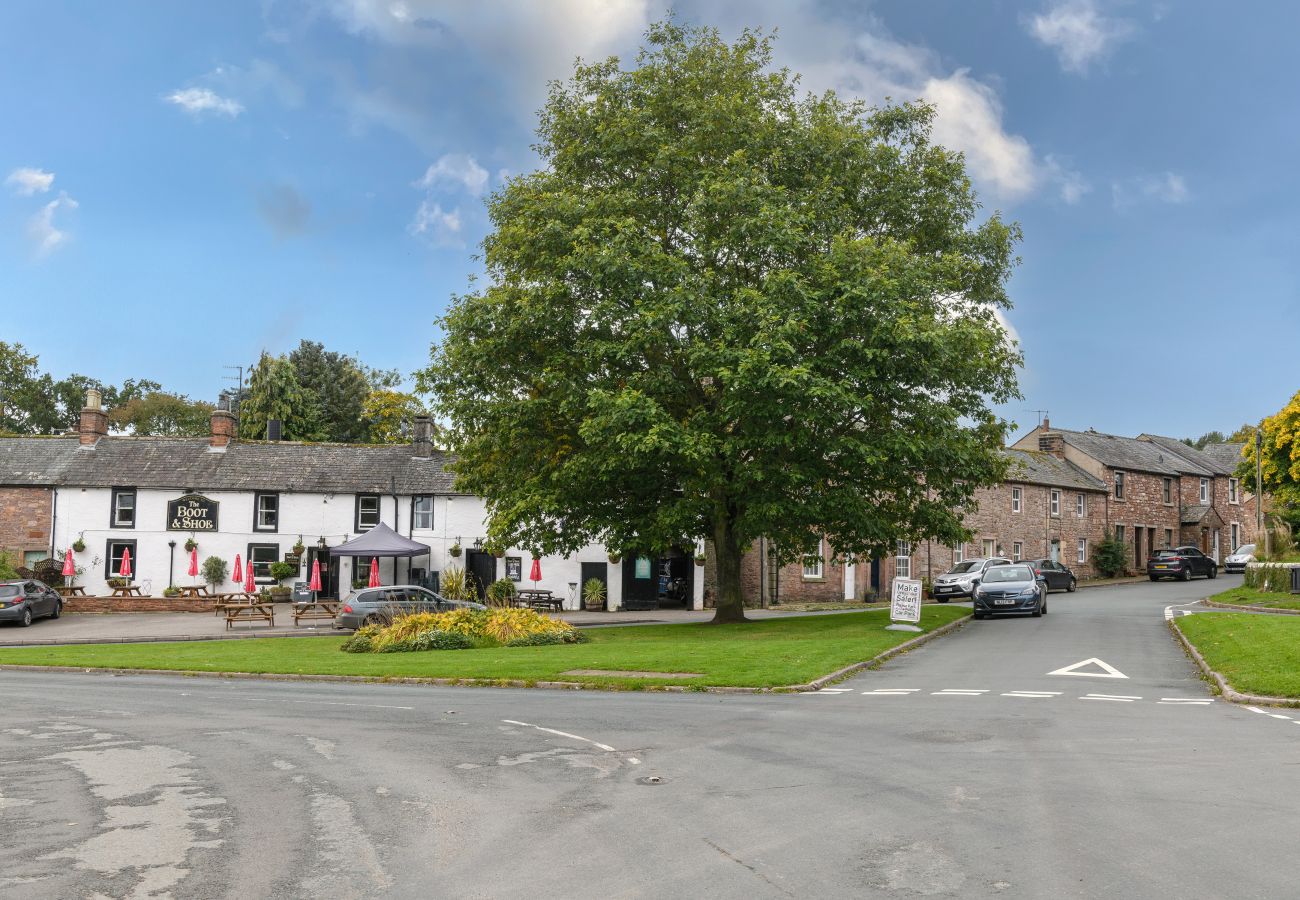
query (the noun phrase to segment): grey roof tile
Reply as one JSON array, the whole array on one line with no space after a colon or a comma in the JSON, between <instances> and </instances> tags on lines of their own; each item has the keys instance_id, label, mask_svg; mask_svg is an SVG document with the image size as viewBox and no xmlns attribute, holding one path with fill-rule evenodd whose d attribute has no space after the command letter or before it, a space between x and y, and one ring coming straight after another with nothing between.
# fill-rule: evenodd
<instances>
[{"instance_id":1,"label":"grey roof tile","mask_svg":"<svg viewBox=\"0 0 1300 900\"><path fill-rule=\"evenodd\" d=\"M1138 439L1155 444L1167 450L1177 458L1186 461L1185 467L1179 470L1181 474L1207 475L1228 474L1220 471L1221 467L1214 458L1178 439L1156 435L1142 434Z\"/></svg>"},{"instance_id":2,"label":"grey roof tile","mask_svg":"<svg viewBox=\"0 0 1300 900\"><path fill-rule=\"evenodd\" d=\"M1057 487L1104 492L1106 488L1104 483L1074 464L1045 452L1007 449L1003 453L1012 460L1011 470L1006 480Z\"/></svg>"},{"instance_id":3,"label":"grey roof tile","mask_svg":"<svg viewBox=\"0 0 1300 900\"><path fill-rule=\"evenodd\" d=\"M1184 474L1191 462L1181 457L1171 458L1174 454L1166 448L1152 442L1091 431L1083 432L1052 428L1063 435L1065 441L1110 468L1168 475ZM1201 469L1198 474L1211 474L1206 470Z\"/></svg>"},{"instance_id":4,"label":"grey roof tile","mask_svg":"<svg viewBox=\"0 0 1300 900\"><path fill-rule=\"evenodd\" d=\"M1221 474L1233 474L1242 460L1242 453L1246 445L1240 442L1224 442L1220 443L1207 444L1202 450L1202 454L1213 460L1218 467Z\"/></svg>"}]
</instances>

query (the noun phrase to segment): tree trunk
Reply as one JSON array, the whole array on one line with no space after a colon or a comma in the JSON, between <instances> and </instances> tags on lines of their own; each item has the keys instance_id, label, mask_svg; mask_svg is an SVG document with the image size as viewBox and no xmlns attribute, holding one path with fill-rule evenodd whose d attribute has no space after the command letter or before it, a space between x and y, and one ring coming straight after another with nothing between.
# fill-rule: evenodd
<instances>
[{"instance_id":1,"label":"tree trunk","mask_svg":"<svg viewBox=\"0 0 1300 900\"><path fill-rule=\"evenodd\" d=\"M740 576L743 548L738 545L729 519L720 515L714 522L713 533L718 592L713 623L746 622Z\"/></svg>"}]
</instances>

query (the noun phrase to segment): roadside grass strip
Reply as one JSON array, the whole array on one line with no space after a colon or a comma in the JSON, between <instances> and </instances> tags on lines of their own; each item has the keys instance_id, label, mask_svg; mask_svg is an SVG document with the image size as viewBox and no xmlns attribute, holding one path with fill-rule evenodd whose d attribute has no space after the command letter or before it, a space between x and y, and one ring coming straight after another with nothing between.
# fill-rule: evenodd
<instances>
[{"instance_id":1,"label":"roadside grass strip","mask_svg":"<svg viewBox=\"0 0 1300 900\"><path fill-rule=\"evenodd\" d=\"M1239 586L1211 596L1205 599L1216 603L1268 609L1293 610L1300 611L1300 596L1284 593L1260 591L1243 586Z\"/></svg>"},{"instance_id":2,"label":"roadside grass strip","mask_svg":"<svg viewBox=\"0 0 1300 900\"><path fill-rule=\"evenodd\" d=\"M876 656L917 636L903 632L886 631L888 609L863 612L758 620L745 623L718 625L695 623L588 629L589 643L546 646L365 654L338 652L344 638L316 637L134 644L66 645L0 649L0 664L230 673L355 676L369 678L439 678L481 683L567 682L607 688L635 690L663 686L776 688L807 683ZM969 609L928 604L922 608L921 627L926 633L969 616ZM698 677L664 679L564 674L576 669L635 672L698 673Z\"/></svg>"},{"instance_id":3,"label":"roadside grass strip","mask_svg":"<svg viewBox=\"0 0 1300 900\"><path fill-rule=\"evenodd\" d=\"M1244 694L1289 699L1300 699L1300 616L1273 616L1260 614L1215 612L1179 617L1173 624L1197 650L1210 668L1221 675L1232 689Z\"/></svg>"}]
</instances>

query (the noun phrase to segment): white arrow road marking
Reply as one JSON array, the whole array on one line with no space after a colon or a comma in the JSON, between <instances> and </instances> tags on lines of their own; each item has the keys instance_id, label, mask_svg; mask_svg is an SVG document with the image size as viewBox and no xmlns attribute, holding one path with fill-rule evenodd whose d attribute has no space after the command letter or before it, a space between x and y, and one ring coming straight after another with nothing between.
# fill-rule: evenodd
<instances>
[{"instance_id":1,"label":"white arrow road marking","mask_svg":"<svg viewBox=\"0 0 1300 900\"><path fill-rule=\"evenodd\" d=\"M1098 700L1120 702L1133 702L1143 699L1139 696L1115 695L1107 695L1091 693L1079 698L1082 700Z\"/></svg>"},{"instance_id":2,"label":"white arrow road marking","mask_svg":"<svg viewBox=\"0 0 1300 900\"><path fill-rule=\"evenodd\" d=\"M608 752L618 752L616 749L610 746L587 738L557 730L544 727L537 725L514 720L501 720L506 723L519 726L532 728L544 732L579 741L588 743Z\"/></svg>"},{"instance_id":3,"label":"white arrow road marking","mask_svg":"<svg viewBox=\"0 0 1300 900\"><path fill-rule=\"evenodd\" d=\"M1110 665L1097 658L1090 658L1048 673L1048 675L1070 675L1086 677L1113 678L1127 679L1127 676ZM1076 671L1090 665L1094 665L1106 671L1102 673Z\"/></svg>"}]
</instances>

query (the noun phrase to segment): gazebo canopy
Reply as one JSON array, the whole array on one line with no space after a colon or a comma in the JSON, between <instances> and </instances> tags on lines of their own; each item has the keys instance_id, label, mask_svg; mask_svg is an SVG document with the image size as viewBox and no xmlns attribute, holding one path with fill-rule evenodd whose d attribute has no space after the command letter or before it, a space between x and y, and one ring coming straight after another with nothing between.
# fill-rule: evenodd
<instances>
[{"instance_id":1,"label":"gazebo canopy","mask_svg":"<svg viewBox=\"0 0 1300 900\"><path fill-rule=\"evenodd\" d=\"M331 555L339 556L376 557L412 557L431 553L431 547L402 536L381 522L365 533L352 540L330 548Z\"/></svg>"}]
</instances>

